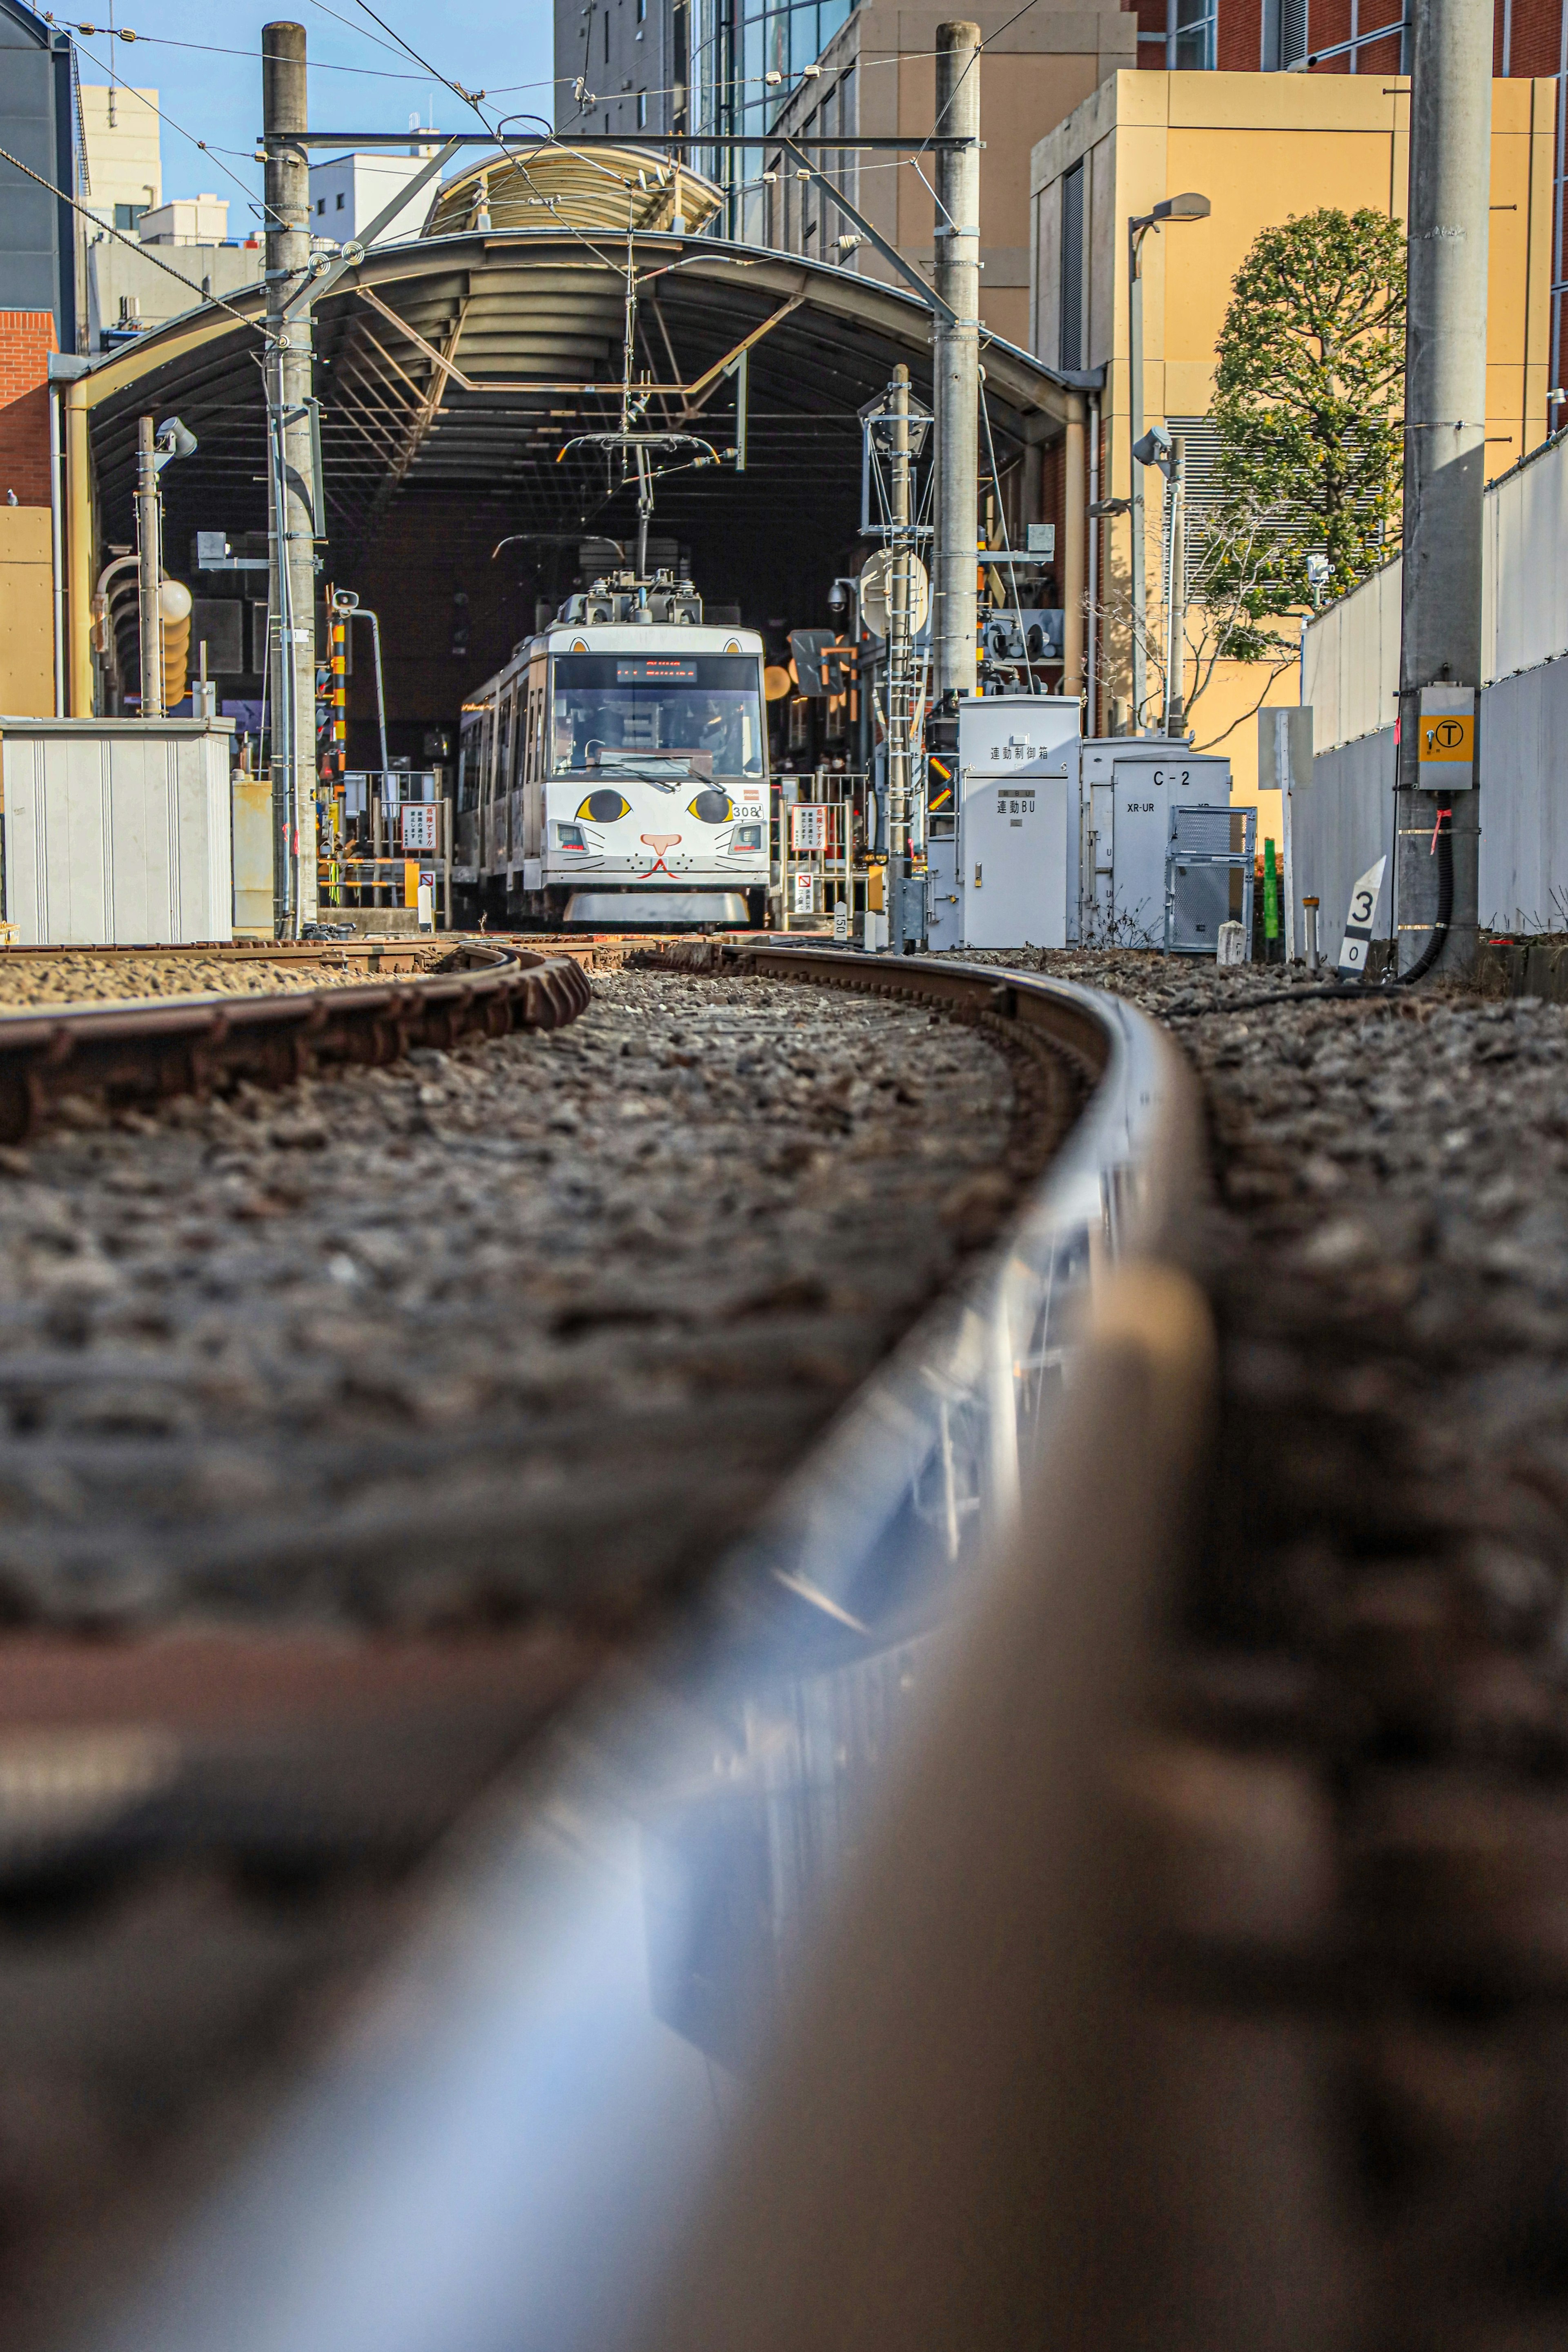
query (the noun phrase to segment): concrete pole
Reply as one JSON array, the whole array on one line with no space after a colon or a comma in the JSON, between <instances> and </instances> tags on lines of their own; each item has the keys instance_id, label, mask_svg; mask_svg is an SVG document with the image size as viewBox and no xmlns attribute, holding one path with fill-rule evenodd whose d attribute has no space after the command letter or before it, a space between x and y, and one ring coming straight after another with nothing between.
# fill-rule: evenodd
<instances>
[{"instance_id":1,"label":"concrete pole","mask_svg":"<svg viewBox=\"0 0 1568 2352\"><path fill-rule=\"evenodd\" d=\"M1086 478L1086 404L1081 394L1068 394L1064 454L1063 542L1060 565L1063 602L1063 694L1068 697L1081 696L1084 687L1087 492Z\"/></svg>"},{"instance_id":2,"label":"concrete pole","mask_svg":"<svg viewBox=\"0 0 1568 2352\"><path fill-rule=\"evenodd\" d=\"M1473 789L1424 790L1421 772L1421 688L1436 686L1475 689L1478 722L1481 664L1481 590L1493 27L1490 0L1414 0L1411 113L1398 814L1394 894L1400 967L1406 970L1425 952L1437 914L1441 860L1431 849L1440 809L1452 804L1453 907L1447 935L1435 959L1437 970L1468 970L1478 948L1480 801L1479 756Z\"/></svg>"},{"instance_id":3,"label":"concrete pole","mask_svg":"<svg viewBox=\"0 0 1568 2352\"><path fill-rule=\"evenodd\" d=\"M160 607L161 562L157 477L154 444L154 418L144 415L137 420L137 481L135 502L138 548L139 625L141 685L140 715L144 719L164 716L162 633Z\"/></svg>"},{"instance_id":4,"label":"concrete pole","mask_svg":"<svg viewBox=\"0 0 1568 2352\"><path fill-rule=\"evenodd\" d=\"M1129 223L1129 487L1131 537L1131 707L1129 730L1134 736L1142 732L1144 702L1147 695L1144 468L1131 453L1143 435L1143 320L1142 248L1146 228L1140 224Z\"/></svg>"},{"instance_id":5,"label":"concrete pole","mask_svg":"<svg viewBox=\"0 0 1568 2352\"><path fill-rule=\"evenodd\" d=\"M937 27L935 131L973 142L962 150L940 149L934 161L937 203L935 289L956 317L952 327L937 315L932 324L935 489L932 581L933 693L973 694L976 676L979 325L980 28L973 22L952 22Z\"/></svg>"},{"instance_id":6,"label":"concrete pole","mask_svg":"<svg viewBox=\"0 0 1568 2352\"><path fill-rule=\"evenodd\" d=\"M1168 738L1184 735L1185 589L1184 507L1184 436L1173 436L1172 443L1171 471L1171 509L1167 611L1166 701L1164 732Z\"/></svg>"},{"instance_id":7,"label":"concrete pole","mask_svg":"<svg viewBox=\"0 0 1568 2352\"><path fill-rule=\"evenodd\" d=\"M94 716L94 683L90 639L92 521L91 511L91 481L85 379L76 379L68 386L66 408L68 509L67 558L68 656L68 712L74 719Z\"/></svg>"},{"instance_id":8,"label":"concrete pole","mask_svg":"<svg viewBox=\"0 0 1568 2352\"><path fill-rule=\"evenodd\" d=\"M272 620L271 679L276 916L283 935L294 935L317 914L315 792L315 538L321 523L312 513L313 467L309 411L303 406L312 389L312 328L308 308L285 323L283 309L306 281L310 252L308 162L303 149L278 145L280 137L308 127L306 34L303 26L281 21L263 26L263 118L266 146L268 387L269 416L269 580Z\"/></svg>"},{"instance_id":9,"label":"concrete pole","mask_svg":"<svg viewBox=\"0 0 1568 2352\"><path fill-rule=\"evenodd\" d=\"M896 952L902 948L903 878L908 870L910 780L910 709L912 668L910 617L911 556L909 433L910 370L901 362L894 368L889 405L893 418L889 495L893 528L888 651L888 728L889 943Z\"/></svg>"}]
</instances>

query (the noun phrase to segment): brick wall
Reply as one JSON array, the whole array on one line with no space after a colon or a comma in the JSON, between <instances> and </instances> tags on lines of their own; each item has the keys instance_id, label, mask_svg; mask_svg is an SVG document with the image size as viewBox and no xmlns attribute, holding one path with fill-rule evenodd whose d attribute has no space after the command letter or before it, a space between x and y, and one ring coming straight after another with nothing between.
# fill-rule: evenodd
<instances>
[{"instance_id":1,"label":"brick wall","mask_svg":"<svg viewBox=\"0 0 1568 2352\"><path fill-rule=\"evenodd\" d=\"M50 505L47 389L47 358L58 347L52 312L0 310L0 504L9 504L9 491L23 507Z\"/></svg>"}]
</instances>

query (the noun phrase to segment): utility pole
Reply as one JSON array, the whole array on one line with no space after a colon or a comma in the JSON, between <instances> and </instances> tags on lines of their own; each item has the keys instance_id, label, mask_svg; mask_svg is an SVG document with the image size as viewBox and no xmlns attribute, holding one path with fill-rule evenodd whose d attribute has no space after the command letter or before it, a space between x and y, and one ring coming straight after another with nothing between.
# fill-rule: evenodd
<instances>
[{"instance_id":1,"label":"utility pole","mask_svg":"<svg viewBox=\"0 0 1568 2352\"><path fill-rule=\"evenodd\" d=\"M1470 968L1478 945L1480 806L1479 739L1482 605L1481 591L1493 19L1489 0L1414 0L1411 109L1401 646L1394 908L1396 955L1405 972Z\"/></svg>"},{"instance_id":2,"label":"utility pole","mask_svg":"<svg viewBox=\"0 0 1568 2352\"><path fill-rule=\"evenodd\" d=\"M938 310L932 318L933 402L935 423L934 535L932 573L933 693L973 694L976 675L979 346L980 27L964 21L939 25L936 37L936 131L969 142L963 147L937 150L934 289L954 316L951 325Z\"/></svg>"},{"instance_id":3,"label":"utility pole","mask_svg":"<svg viewBox=\"0 0 1568 2352\"><path fill-rule=\"evenodd\" d=\"M905 945L910 835L910 728L912 691L911 595L912 551L908 366L896 365L889 393L892 423L889 475L892 565L889 577L887 710L889 814L888 890L890 947L898 953Z\"/></svg>"},{"instance_id":4,"label":"utility pole","mask_svg":"<svg viewBox=\"0 0 1568 2352\"><path fill-rule=\"evenodd\" d=\"M1168 739L1184 735L1185 582L1184 515L1184 436L1173 436L1170 475L1171 509L1167 598L1167 635L1164 732Z\"/></svg>"},{"instance_id":5,"label":"utility pole","mask_svg":"<svg viewBox=\"0 0 1568 2352\"><path fill-rule=\"evenodd\" d=\"M164 717L162 629L160 602L161 576L161 535L153 417L142 415L137 421L137 478L135 499L138 547L139 627L141 682L140 715L144 719Z\"/></svg>"},{"instance_id":6,"label":"utility pole","mask_svg":"<svg viewBox=\"0 0 1568 2352\"><path fill-rule=\"evenodd\" d=\"M268 515L275 906L280 935L294 936L317 915L315 781L315 543L321 521L313 512L314 472L309 398L312 389L312 323L308 304L286 319L286 308L309 282L310 255L309 176L305 150L283 142L308 127L306 34L302 25L269 23L262 30L268 337L264 359L268 422Z\"/></svg>"}]
</instances>

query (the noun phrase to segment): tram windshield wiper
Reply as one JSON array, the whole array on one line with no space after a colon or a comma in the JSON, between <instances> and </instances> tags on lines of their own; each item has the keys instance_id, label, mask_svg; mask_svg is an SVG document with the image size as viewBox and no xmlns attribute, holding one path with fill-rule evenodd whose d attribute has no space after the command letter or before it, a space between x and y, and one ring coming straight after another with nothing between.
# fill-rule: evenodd
<instances>
[{"instance_id":1,"label":"tram windshield wiper","mask_svg":"<svg viewBox=\"0 0 1568 2352\"><path fill-rule=\"evenodd\" d=\"M696 777L706 781L711 772L711 758L680 753L660 755L630 753L620 750L602 754L596 765L602 770L626 775L648 782L664 793L672 793Z\"/></svg>"}]
</instances>

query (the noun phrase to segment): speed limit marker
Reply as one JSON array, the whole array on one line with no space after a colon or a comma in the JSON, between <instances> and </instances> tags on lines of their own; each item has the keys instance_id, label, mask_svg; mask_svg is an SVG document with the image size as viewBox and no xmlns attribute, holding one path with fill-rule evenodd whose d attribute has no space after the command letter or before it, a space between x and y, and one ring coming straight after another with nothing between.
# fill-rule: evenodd
<instances>
[{"instance_id":1,"label":"speed limit marker","mask_svg":"<svg viewBox=\"0 0 1568 2352\"><path fill-rule=\"evenodd\" d=\"M1373 929L1386 862L1386 854L1363 874L1352 887L1345 929L1338 959L1338 969L1342 976L1359 978L1364 975L1368 963Z\"/></svg>"}]
</instances>

